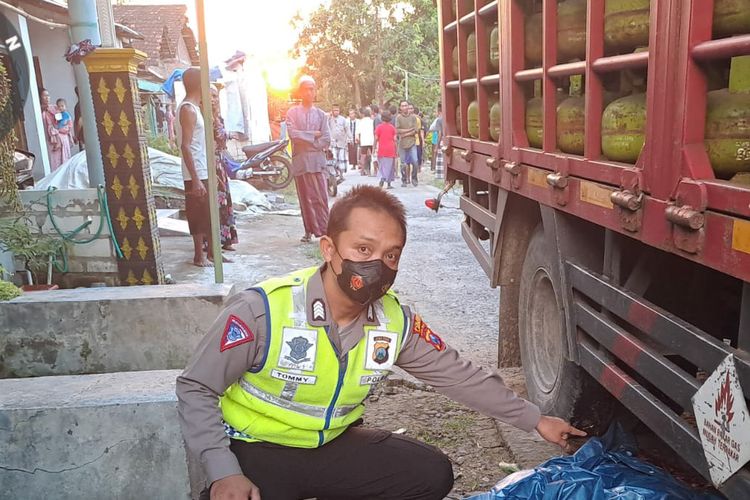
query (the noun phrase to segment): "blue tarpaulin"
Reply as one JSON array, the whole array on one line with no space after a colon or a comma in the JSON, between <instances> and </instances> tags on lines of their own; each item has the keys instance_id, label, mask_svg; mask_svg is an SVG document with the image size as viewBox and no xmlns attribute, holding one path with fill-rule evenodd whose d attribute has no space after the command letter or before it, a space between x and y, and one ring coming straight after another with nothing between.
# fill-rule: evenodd
<instances>
[{"instance_id":1,"label":"blue tarpaulin","mask_svg":"<svg viewBox=\"0 0 750 500\"><path fill-rule=\"evenodd\" d=\"M520 471L505 478L488 493L473 496L466 500L532 499L539 500L691 500L720 500L718 496L693 490L661 469L635 457L637 446L634 438L623 430L619 424L614 424L602 438L591 438L574 455L554 458L531 470Z\"/></svg>"}]
</instances>

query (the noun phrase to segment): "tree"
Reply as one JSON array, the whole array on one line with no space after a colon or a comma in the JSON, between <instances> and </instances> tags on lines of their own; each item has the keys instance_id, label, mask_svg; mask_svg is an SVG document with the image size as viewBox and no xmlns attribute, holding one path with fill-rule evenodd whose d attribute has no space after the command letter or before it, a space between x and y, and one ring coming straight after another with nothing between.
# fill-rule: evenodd
<instances>
[{"instance_id":1,"label":"tree","mask_svg":"<svg viewBox=\"0 0 750 500\"><path fill-rule=\"evenodd\" d=\"M324 107L338 102L342 107L351 104L358 106L372 102L383 103L404 97L404 74L397 66L410 71L409 88L410 99L421 107L432 108L439 98L439 70L437 13L433 0L362 0L354 3L349 0L332 0L328 7L321 6L305 23L295 47L295 56L305 55L307 71L317 79ZM298 17L294 22L299 26L304 24Z\"/></svg>"}]
</instances>

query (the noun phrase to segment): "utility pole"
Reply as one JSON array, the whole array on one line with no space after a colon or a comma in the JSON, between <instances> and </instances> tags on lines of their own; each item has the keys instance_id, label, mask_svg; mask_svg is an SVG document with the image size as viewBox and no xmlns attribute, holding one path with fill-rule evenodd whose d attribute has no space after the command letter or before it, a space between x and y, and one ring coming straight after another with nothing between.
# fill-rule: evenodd
<instances>
[{"instance_id":1,"label":"utility pole","mask_svg":"<svg viewBox=\"0 0 750 500\"><path fill-rule=\"evenodd\" d=\"M405 100L409 101L409 71L399 66L394 66L395 68L396 69L404 72L405 92Z\"/></svg>"},{"instance_id":2,"label":"utility pole","mask_svg":"<svg viewBox=\"0 0 750 500\"><path fill-rule=\"evenodd\" d=\"M208 169L208 188L210 223L211 236L210 241L212 247L215 283L224 283L223 268L223 258L220 239L219 226L219 210L217 200L217 181L214 152L214 140L213 117L211 104L209 70L206 29L205 24L205 13L204 0L195 0L198 29L200 66L201 72L202 110L204 119Z\"/></svg>"},{"instance_id":3,"label":"utility pole","mask_svg":"<svg viewBox=\"0 0 750 500\"><path fill-rule=\"evenodd\" d=\"M84 64L72 64L73 70L77 87L79 91L79 100L81 107L81 114L83 118L83 128L86 145L85 149L89 179L89 186L94 187L104 183L104 169L101 149L95 117L92 93L90 85L88 72ZM94 45L100 45L101 41L95 0L70 0L68 7L70 19L70 37L73 43L77 43L85 39L90 39Z\"/></svg>"}]
</instances>

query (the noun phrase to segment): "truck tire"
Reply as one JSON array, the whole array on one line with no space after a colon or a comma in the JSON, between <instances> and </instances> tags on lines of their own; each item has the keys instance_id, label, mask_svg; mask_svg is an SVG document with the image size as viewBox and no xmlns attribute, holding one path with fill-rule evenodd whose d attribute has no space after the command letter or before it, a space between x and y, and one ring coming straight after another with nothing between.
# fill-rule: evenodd
<instances>
[{"instance_id":1,"label":"truck tire","mask_svg":"<svg viewBox=\"0 0 750 500\"><path fill-rule=\"evenodd\" d=\"M562 298L563 288L553 270L557 264L555 252L548 250L542 225L538 225L531 238L521 271L519 302L519 340L521 357L529 399L540 407L542 414L558 416L567 420L589 432L596 432L606 428L612 415L612 398L581 368L566 358L567 330Z\"/></svg>"}]
</instances>

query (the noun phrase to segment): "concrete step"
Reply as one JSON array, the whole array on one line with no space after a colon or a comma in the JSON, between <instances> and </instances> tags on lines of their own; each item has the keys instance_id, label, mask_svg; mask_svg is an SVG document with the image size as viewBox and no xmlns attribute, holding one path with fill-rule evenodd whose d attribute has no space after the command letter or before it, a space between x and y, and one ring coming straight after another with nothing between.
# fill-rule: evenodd
<instances>
[{"instance_id":1,"label":"concrete step","mask_svg":"<svg viewBox=\"0 0 750 500\"><path fill-rule=\"evenodd\" d=\"M165 370L88 375L46 377L0 380L0 467L1 498L50 498L88 500L107 498L196 499L203 484L202 471L189 455L182 439L177 419L175 383L179 370ZM190 475L195 479L191 493Z\"/></svg>"},{"instance_id":2,"label":"concrete step","mask_svg":"<svg viewBox=\"0 0 750 500\"><path fill-rule=\"evenodd\" d=\"M187 220L179 219L180 210L176 209L157 209L157 224L159 231L159 235L163 237L178 236L190 236Z\"/></svg>"},{"instance_id":3,"label":"concrete step","mask_svg":"<svg viewBox=\"0 0 750 500\"><path fill-rule=\"evenodd\" d=\"M29 293L9 302L0 302L0 354L0 378L6 378L184 368L193 352L234 291L234 286L229 284L178 284L168 285L71 289Z\"/></svg>"}]
</instances>

